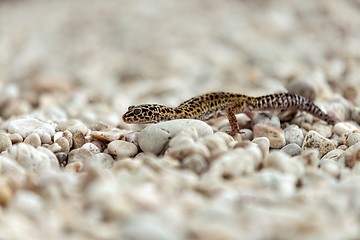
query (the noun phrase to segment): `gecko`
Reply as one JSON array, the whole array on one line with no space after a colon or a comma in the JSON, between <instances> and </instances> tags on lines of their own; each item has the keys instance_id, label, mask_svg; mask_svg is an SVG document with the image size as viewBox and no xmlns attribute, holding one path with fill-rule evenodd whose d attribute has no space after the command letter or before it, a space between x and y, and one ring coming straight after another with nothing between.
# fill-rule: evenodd
<instances>
[{"instance_id":1,"label":"gecko","mask_svg":"<svg viewBox=\"0 0 360 240\"><path fill-rule=\"evenodd\" d=\"M136 123L140 124L155 123L162 121L177 119L196 119L205 121L223 115L227 115L231 128L230 136L241 132L235 115L241 113L247 113L256 110L268 110L289 109L303 111L307 112L324 121L333 126L337 121L333 118L324 112L310 100L302 96L291 93L278 93L255 97L235 93L223 92L213 92L194 97L182 103L176 107L170 107L158 104L143 104L135 106L129 106L127 111L123 116L124 123Z\"/></svg>"}]
</instances>

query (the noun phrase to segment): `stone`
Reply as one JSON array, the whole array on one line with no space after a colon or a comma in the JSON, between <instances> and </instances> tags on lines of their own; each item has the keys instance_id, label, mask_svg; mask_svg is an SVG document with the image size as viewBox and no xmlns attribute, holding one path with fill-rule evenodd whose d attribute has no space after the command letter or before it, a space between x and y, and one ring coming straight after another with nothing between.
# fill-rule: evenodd
<instances>
[{"instance_id":1,"label":"stone","mask_svg":"<svg viewBox=\"0 0 360 240\"><path fill-rule=\"evenodd\" d=\"M304 173L304 165L299 161L295 158L293 158L284 153L280 151L274 151L269 154L265 159L263 164L264 168L272 168L284 173L288 173L293 175L297 177L297 178L301 177Z\"/></svg>"},{"instance_id":2,"label":"stone","mask_svg":"<svg viewBox=\"0 0 360 240\"><path fill-rule=\"evenodd\" d=\"M210 155L215 157L227 151L229 148L228 144L225 139L221 136L217 134L211 134L213 135L208 135L200 139L199 142L203 144L207 147L210 152Z\"/></svg>"},{"instance_id":3,"label":"stone","mask_svg":"<svg viewBox=\"0 0 360 240\"><path fill-rule=\"evenodd\" d=\"M102 141L106 141L111 142L117 140L122 140L124 139L126 134L122 131L109 130L105 131L105 130L103 131L92 131L90 135L91 135L92 138Z\"/></svg>"},{"instance_id":4,"label":"stone","mask_svg":"<svg viewBox=\"0 0 360 240\"><path fill-rule=\"evenodd\" d=\"M280 150L283 152L291 156L295 156L300 155L302 150L301 151L301 147L297 144L295 143L291 143L286 145Z\"/></svg>"},{"instance_id":5,"label":"stone","mask_svg":"<svg viewBox=\"0 0 360 240\"><path fill-rule=\"evenodd\" d=\"M59 169L59 163L57 158L55 154L50 150L44 147L40 146L41 147L37 147L36 150L41 152L45 154L45 156L46 154L48 158L50 162L50 164L52 169Z\"/></svg>"},{"instance_id":6,"label":"stone","mask_svg":"<svg viewBox=\"0 0 360 240\"><path fill-rule=\"evenodd\" d=\"M286 142L288 144L292 143L296 143L297 145L301 146L304 139L304 135L302 130L296 125L290 125L284 129L284 133Z\"/></svg>"},{"instance_id":7,"label":"stone","mask_svg":"<svg viewBox=\"0 0 360 240\"><path fill-rule=\"evenodd\" d=\"M98 154L94 154L94 161L97 162L98 166L103 169L109 169L113 167L115 161L114 160L111 156L111 155L104 153L96 153Z\"/></svg>"},{"instance_id":8,"label":"stone","mask_svg":"<svg viewBox=\"0 0 360 240\"><path fill-rule=\"evenodd\" d=\"M51 143L51 137L55 134L55 130L54 126L48 123L43 122L36 119L15 119L17 120L13 120L8 124L7 129L10 133L18 133L24 138L25 138L32 133L34 133L38 134L40 138L42 143Z\"/></svg>"},{"instance_id":9,"label":"stone","mask_svg":"<svg viewBox=\"0 0 360 240\"><path fill-rule=\"evenodd\" d=\"M305 150L313 148L314 149L318 149L320 158L330 151L336 148L333 142L326 138L322 136L318 133L312 130L308 132L305 137L302 146L302 150Z\"/></svg>"},{"instance_id":10,"label":"stone","mask_svg":"<svg viewBox=\"0 0 360 240\"><path fill-rule=\"evenodd\" d=\"M121 159L131 157L137 154L138 153L138 149L137 146L132 143L124 141L125 140L117 140L110 142L108 145L108 153L112 155L115 155L117 159Z\"/></svg>"},{"instance_id":11,"label":"stone","mask_svg":"<svg viewBox=\"0 0 360 240\"><path fill-rule=\"evenodd\" d=\"M189 169L193 171L198 174L200 174L204 172L208 167L208 164L205 158L202 156L198 154L194 155L193 155L185 157L181 162L181 166L184 168Z\"/></svg>"},{"instance_id":12,"label":"stone","mask_svg":"<svg viewBox=\"0 0 360 240\"><path fill-rule=\"evenodd\" d=\"M320 169L334 177L337 178L339 177L341 172L341 168L340 164L336 161L329 159L325 159L320 162Z\"/></svg>"},{"instance_id":13,"label":"stone","mask_svg":"<svg viewBox=\"0 0 360 240\"><path fill-rule=\"evenodd\" d=\"M39 151L29 144L25 143L19 143L10 147L7 151L3 153L3 156L5 156L16 161L27 170L32 172L39 173L51 169L51 162L48 156L44 153L40 151Z\"/></svg>"},{"instance_id":14,"label":"stone","mask_svg":"<svg viewBox=\"0 0 360 240\"><path fill-rule=\"evenodd\" d=\"M325 137L326 138L330 138L332 135L332 127L333 129L332 125L326 125L320 122L317 122L313 124L311 130L313 130L317 132L321 135ZM301 147L301 144L300 145Z\"/></svg>"},{"instance_id":15,"label":"stone","mask_svg":"<svg viewBox=\"0 0 360 240\"><path fill-rule=\"evenodd\" d=\"M85 126L86 125L79 120L77 120L73 119L75 120L70 120L62 122L59 122L56 128L56 131L60 131L64 132L66 130L70 131L73 135L76 132L80 132L84 135L86 135L88 131L88 128Z\"/></svg>"},{"instance_id":16,"label":"stone","mask_svg":"<svg viewBox=\"0 0 360 240\"><path fill-rule=\"evenodd\" d=\"M14 144L18 143L23 142L23 137L18 133L12 133L14 134L9 134L9 137L12 143Z\"/></svg>"},{"instance_id":17,"label":"stone","mask_svg":"<svg viewBox=\"0 0 360 240\"><path fill-rule=\"evenodd\" d=\"M91 143L86 143L80 148L86 149L93 153L94 154L100 153L100 150L95 144Z\"/></svg>"},{"instance_id":18,"label":"stone","mask_svg":"<svg viewBox=\"0 0 360 240\"><path fill-rule=\"evenodd\" d=\"M41 145L41 141L40 136L36 133L32 133L30 134L24 139L24 143L27 143L31 145L36 148L37 147L38 147Z\"/></svg>"},{"instance_id":19,"label":"stone","mask_svg":"<svg viewBox=\"0 0 360 240\"><path fill-rule=\"evenodd\" d=\"M94 156L95 155L88 150L80 148L78 148L70 151L68 155L68 164L76 162L80 162L83 164L92 164Z\"/></svg>"},{"instance_id":20,"label":"stone","mask_svg":"<svg viewBox=\"0 0 360 240\"><path fill-rule=\"evenodd\" d=\"M176 135L182 131L193 127L196 131L198 136L200 137L213 134L213 131L209 125L204 122L199 120L189 119L177 119L172 121L161 122L147 126L146 128L141 131L138 137L140 147L143 151L155 154L159 154L165 151L167 145L172 138Z\"/></svg>"},{"instance_id":21,"label":"stone","mask_svg":"<svg viewBox=\"0 0 360 240\"><path fill-rule=\"evenodd\" d=\"M358 132L354 132L356 133L350 133L345 140L345 145L347 145L349 147L359 142L360 142L360 133Z\"/></svg>"},{"instance_id":22,"label":"stone","mask_svg":"<svg viewBox=\"0 0 360 240\"><path fill-rule=\"evenodd\" d=\"M262 137L266 137L269 139L270 143L270 147L278 149L283 147L286 143L284 132L281 128L273 126L260 123L255 125L253 130L254 136L254 138Z\"/></svg>"},{"instance_id":23,"label":"stone","mask_svg":"<svg viewBox=\"0 0 360 240\"><path fill-rule=\"evenodd\" d=\"M79 131L77 131L73 133L73 140L72 138L73 144L72 146L74 149L82 147L86 142L85 137L83 133Z\"/></svg>"},{"instance_id":24,"label":"stone","mask_svg":"<svg viewBox=\"0 0 360 240\"><path fill-rule=\"evenodd\" d=\"M257 124L270 125L275 127L280 128L280 120L278 116L276 115L271 115L267 113L263 112L255 112L254 116L253 116L251 124L252 126L256 126Z\"/></svg>"},{"instance_id":25,"label":"stone","mask_svg":"<svg viewBox=\"0 0 360 240\"><path fill-rule=\"evenodd\" d=\"M60 147L60 150L55 152L63 152L67 154L69 153L70 149L70 145L67 139L68 138L62 137L61 137L55 140L56 145L57 143Z\"/></svg>"},{"instance_id":26,"label":"stone","mask_svg":"<svg viewBox=\"0 0 360 240\"><path fill-rule=\"evenodd\" d=\"M259 166L260 160L255 157L255 154L251 153L252 150L242 149L244 148L238 148L228 152L222 155L215 160L210 167L210 175L214 175L218 178L223 178L229 180L237 178L243 175L248 174L254 173L256 168ZM260 152L259 156L261 157L260 149L257 150Z\"/></svg>"},{"instance_id":27,"label":"stone","mask_svg":"<svg viewBox=\"0 0 360 240\"><path fill-rule=\"evenodd\" d=\"M7 134L1 133L0 134L0 153L4 151L5 151L12 146L12 142L10 138Z\"/></svg>"},{"instance_id":28,"label":"stone","mask_svg":"<svg viewBox=\"0 0 360 240\"><path fill-rule=\"evenodd\" d=\"M356 126L348 122L338 122L340 123L336 123L333 129L333 132L339 135L346 134L347 134L353 131L359 130Z\"/></svg>"},{"instance_id":29,"label":"stone","mask_svg":"<svg viewBox=\"0 0 360 240\"><path fill-rule=\"evenodd\" d=\"M356 107L352 108L351 113L351 119L357 123L358 124L360 124L360 106L354 106Z\"/></svg>"},{"instance_id":30,"label":"stone","mask_svg":"<svg viewBox=\"0 0 360 240\"><path fill-rule=\"evenodd\" d=\"M351 146L346 150L344 151L345 163L346 166L352 168L359 160L360 162L360 142Z\"/></svg>"},{"instance_id":31,"label":"stone","mask_svg":"<svg viewBox=\"0 0 360 240\"><path fill-rule=\"evenodd\" d=\"M323 159L329 159L337 161L340 161L343 157L344 159L344 153L345 151L341 149L337 148L338 149L334 149L325 154L322 158Z\"/></svg>"},{"instance_id":32,"label":"stone","mask_svg":"<svg viewBox=\"0 0 360 240\"><path fill-rule=\"evenodd\" d=\"M270 142L268 138L264 137L259 137L254 139L253 138L252 142L258 145L258 146L262 153L262 156L265 157L269 154L270 144Z\"/></svg>"}]
</instances>

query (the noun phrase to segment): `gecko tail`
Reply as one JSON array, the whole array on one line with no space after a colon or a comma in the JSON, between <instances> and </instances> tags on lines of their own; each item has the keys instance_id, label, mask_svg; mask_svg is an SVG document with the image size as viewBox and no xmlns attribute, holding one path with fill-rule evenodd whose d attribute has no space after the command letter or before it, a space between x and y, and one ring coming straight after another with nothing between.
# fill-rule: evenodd
<instances>
[{"instance_id":1,"label":"gecko tail","mask_svg":"<svg viewBox=\"0 0 360 240\"><path fill-rule=\"evenodd\" d=\"M322 120L326 121L328 124L333 125L337 123L338 121L332 117L327 114L323 111L309 99L299 95L291 93L276 93L278 94L273 94L257 97L256 96L256 100L255 109L262 110L290 109L293 109L307 112Z\"/></svg>"}]
</instances>

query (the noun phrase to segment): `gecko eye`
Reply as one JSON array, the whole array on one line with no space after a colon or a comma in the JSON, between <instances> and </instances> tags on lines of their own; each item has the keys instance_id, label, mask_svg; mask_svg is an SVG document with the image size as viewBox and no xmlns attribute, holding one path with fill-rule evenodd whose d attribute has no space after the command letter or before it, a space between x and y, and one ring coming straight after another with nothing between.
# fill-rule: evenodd
<instances>
[{"instance_id":1,"label":"gecko eye","mask_svg":"<svg viewBox=\"0 0 360 240\"><path fill-rule=\"evenodd\" d=\"M137 109L139 108L136 109L132 112L136 115L142 114L140 113L142 112L141 109Z\"/></svg>"}]
</instances>

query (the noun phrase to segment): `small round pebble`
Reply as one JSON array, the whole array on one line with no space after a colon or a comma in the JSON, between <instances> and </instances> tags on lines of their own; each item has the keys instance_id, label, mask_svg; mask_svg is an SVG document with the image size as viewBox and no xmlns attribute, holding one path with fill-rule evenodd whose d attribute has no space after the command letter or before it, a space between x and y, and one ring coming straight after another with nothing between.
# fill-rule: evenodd
<instances>
[{"instance_id":1,"label":"small round pebble","mask_svg":"<svg viewBox=\"0 0 360 240\"><path fill-rule=\"evenodd\" d=\"M18 143L23 142L23 137L18 133L12 133L14 134L10 134L9 137L12 143L14 144Z\"/></svg>"},{"instance_id":2,"label":"small round pebble","mask_svg":"<svg viewBox=\"0 0 360 240\"><path fill-rule=\"evenodd\" d=\"M66 130L70 131L73 135L76 132L80 132L84 135L86 135L88 131L88 129L85 125L85 124L80 121L81 120L72 119L74 120L70 120L58 123L58 124L56 127L56 131L60 131L64 132Z\"/></svg>"},{"instance_id":3,"label":"small round pebble","mask_svg":"<svg viewBox=\"0 0 360 240\"><path fill-rule=\"evenodd\" d=\"M360 124L360 106L355 106L351 111L351 119L357 123Z\"/></svg>"},{"instance_id":4,"label":"small round pebble","mask_svg":"<svg viewBox=\"0 0 360 240\"><path fill-rule=\"evenodd\" d=\"M91 143L86 143L80 148L86 149L93 153L94 154L100 153L100 150L95 144Z\"/></svg>"},{"instance_id":5,"label":"small round pebble","mask_svg":"<svg viewBox=\"0 0 360 240\"><path fill-rule=\"evenodd\" d=\"M291 174L297 177L301 177L303 175L304 171L304 165L299 161L295 158L293 158L284 153L280 151L274 151L276 152L272 152L265 158L264 163L264 168L271 168L281 171L279 172L287 173Z\"/></svg>"},{"instance_id":6,"label":"small round pebble","mask_svg":"<svg viewBox=\"0 0 360 240\"><path fill-rule=\"evenodd\" d=\"M41 141L40 136L36 133L32 133L30 134L24 139L24 143L27 143L31 145L36 148L37 147L38 147L41 145Z\"/></svg>"},{"instance_id":7,"label":"small round pebble","mask_svg":"<svg viewBox=\"0 0 360 240\"><path fill-rule=\"evenodd\" d=\"M171 139L177 134L186 129L191 128L197 129L196 130L198 137L209 135L214 133L211 127L203 121L190 119L176 119L178 120L173 120L150 125L141 131L139 135L139 144L141 149L145 152L153 153L154 154L158 154L165 150L166 146Z\"/></svg>"},{"instance_id":8,"label":"small round pebble","mask_svg":"<svg viewBox=\"0 0 360 240\"><path fill-rule=\"evenodd\" d=\"M345 140L345 144L349 147L359 142L360 142L360 133L358 132L354 133L350 133L346 139Z\"/></svg>"},{"instance_id":9,"label":"small round pebble","mask_svg":"<svg viewBox=\"0 0 360 240\"><path fill-rule=\"evenodd\" d=\"M305 150L313 148L318 150L319 152L320 157L324 156L325 154L334 149L335 149L334 143L328 139L324 137L315 131L312 131L312 130L308 132L305 137L302 146L302 150Z\"/></svg>"},{"instance_id":10,"label":"small round pebble","mask_svg":"<svg viewBox=\"0 0 360 240\"><path fill-rule=\"evenodd\" d=\"M108 153L117 157L117 159L121 159L130 157L136 155L138 151L138 148L132 143L126 141L120 140L116 140L111 142L108 144Z\"/></svg>"},{"instance_id":11,"label":"small round pebble","mask_svg":"<svg viewBox=\"0 0 360 240\"><path fill-rule=\"evenodd\" d=\"M333 130L336 134L340 135L352 132L353 131L360 130L357 127L352 124L348 122L338 122L340 123L336 123Z\"/></svg>"},{"instance_id":12,"label":"small round pebble","mask_svg":"<svg viewBox=\"0 0 360 240\"><path fill-rule=\"evenodd\" d=\"M10 138L7 134L1 133L0 134L0 153L6 150L10 147L12 146L12 142Z\"/></svg>"},{"instance_id":13,"label":"small round pebble","mask_svg":"<svg viewBox=\"0 0 360 240\"><path fill-rule=\"evenodd\" d=\"M258 137L254 139L253 138L252 142L257 144L259 147L262 153L263 157L266 157L269 153L270 146L270 142L268 138L264 137Z\"/></svg>"},{"instance_id":14,"label":"small round pebble","mask_svg":"<svg viewBox=\"0 0 360 240\"><path fill-rule=\"evenodd\" d=\"M276 115L269 115L268 113L260 112L255 112L255 114L253 118L252 119L251 125L254 126L258 124L261 124L274 126L280 128L280 120L278 116Z\"/></svg>"},{"instance_id":15,"label":"small round pebble","mask_svg":"<svg viewBox=\"0 0 360 240\"><path fill-rule=\"evenodd\" d=\"M38 134L40 138L42 143L51 143L51 137L55 134L55 130L54 126L48 123L43 122L36 119L17 119L10 122L9 123L7 128L10 134L11 133L18 133L24 138L25 138L32 133L36 133Z\"/></svg>"},{"instance_id":16,"label":"small round pebble","mask_svg":"<svg viewBox=\"0 0 360 240\"><path fill-rule=\"evenodd\" d=\"M291 143L286 145L280 150L283 152L291 156L296 156L301 154L301 148L298 144L294 143Z\"/></svg>"},{"instance_id":17,"label":"small round pebble","mask_svg":"<svg viewBox=\"0 0 360 240\"><path fill-rule=\"evenodd\" d=\"M285 139L287 144L291 143L295 143L300 146L301 146L304 139L304 135L302 130L296 125L290 125L284 129Z\"/></svg>"},{"instance_id":18,"label":"small round pebble","mask_svg":"<svg viewBox=\"0 0 360 240\"><path fill-rule=\"evenodd\" d=\"M80 148L78 148L70 151L68 155L68 163L80 162L84 164L91 164L93 161L94 154L93 154L88 150Z\"/></svg>"},{"instance_id":19,"label":"small round pebble","mask_svg":"<svg viewBox=\"0 0 360 240\"><path fill-rule=\"evenodd\" d=\"M351 146L347 149L345 150L344 154L345 160L345 164L346 166L352 168L359 160L360 162L360 142L357 143Z\"/></svg>"},{"instance_id":20,"label":"small round pebble","mask_svg":"<svg viewBox=\"0 0 360 240\"><path fill-rule=\"evenodd\" d=\"M29 144L25 143L18 143L18 144L11 146L5 153L4 151L4 156L8 157L15 160L22 166L26 169L30 171L38 173L46 170L50 170L51 168L51 162L46 154L40 151L39 151Z\"/></svg>"},{"instance_id":21,"label":"small round pebble","mask_svg":"<svg viewBox=\"0 0 360 240\"><path fill-rule=\"evenodd\" d=\"M111 155L104 153L96 153L98 154L94 154L94 161L101 167L99 168L106 169L111 169L114 164L114 160L111 156Z\"/></svg>"},{"instance_id":22,"label":"small round pebble","mask_svg":"<svg viewBox=\"0 0 360 240\"><path fill-rule=\"evenodd\" d=\"M79 148L83 146L85 143L86 142L85 137L83 133L79 131L77 131L73 133L73 144L72 146L75 150L75 148Z\"/></svg>"},{"instance_id":23,"label":"small round pebble","mask_svg":"<svg viewBox=\"0 0 360 240\"><path fill-rule=\"evenodd\" d=\"M69 153L70 149L70 145L67 139L68 138L62 137L61 137L57 139L56 138L55 143L56 143L62 148L58 151L57 152L61 151L62 152L67 153L65 154Z\"/></svg>"},{"instance_id":24,"label":"small round pebble","mask_svg":"<svg viewBox=\"0 0 360 240\"><path fill-rule=\"evenodd\" d=\"M286 143L284 132L281 128L273 126L260 123L255 125L253 129L254 137L255 138L262 137L266 137L269 139L270 143L270 147L278 149L283 147Z\"/></svg>"},{"instance_id":25,"label":"small round pebble","mask_svg":"<svg viewBox=\"0 0 360 240\"><path fill-rule=\"evenodd\" d=\"M337 178L340 176L341 168L340 164L336 161L329 159L325 159L327 160L322 160L320 163L320 169L329 174Z\"/></svg>"},{"instance_id":26,"label":"small round pebble","mask_svg":"<svg viewBox=\"0 0 360 240\"><path fill-rule=\"evenodd\" d=\"M341 149L337 148L335 149L334 149L325 154L322 158L323 159L331 159L336 161L340 161L344 156L344 153L345 151Z\"/></svg>"}]
</instances>

